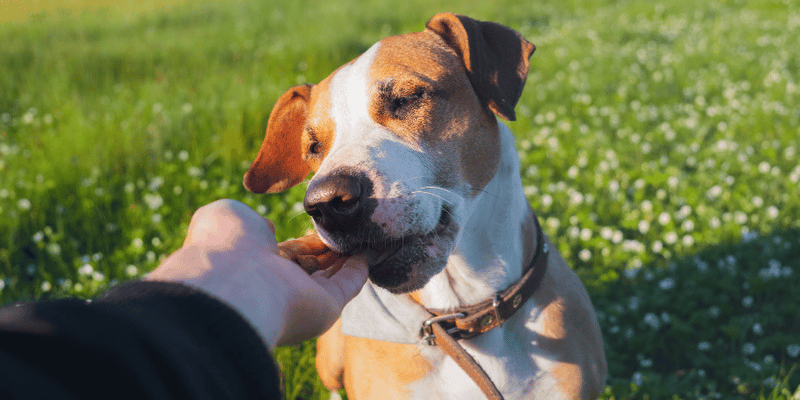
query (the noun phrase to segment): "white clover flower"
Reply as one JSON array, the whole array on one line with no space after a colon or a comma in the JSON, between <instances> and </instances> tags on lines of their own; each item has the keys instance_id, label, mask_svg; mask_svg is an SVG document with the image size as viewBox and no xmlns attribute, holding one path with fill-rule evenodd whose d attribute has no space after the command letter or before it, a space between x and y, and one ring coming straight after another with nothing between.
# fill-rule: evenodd
<instances>
[{"instance_id":1,"label":"white clover flower","mask_svg":"<svg viewBox=\"0 0 800 400\"><path fill-rule=\"evenodd\" d=\"M665 212L662 212L658 217L658 222L663 226L667 225L671 221L671 217L669 213Z\"/></svg>"},{"instance_id":2,"label":"white clover flower","mask_svg":"<svg viewBox=\"0 0 800 400\"><path fill-rule=\"evenodd\" d=\"M772 259L768 263L768 267L759 270L759 277L765 280L775 278L781 277L782 272L781 268L781 264L778 260Z\"/></svg>"},{"instance_id":3,"label":"white clover flower","mask_svg":"<svg viewBox=\"0 0 800 400\"><path fill-rule=\"evenodd\" d=\"M752 327L753 332L760 335L761 334L763 334L763 328L761 324L759 323L755 323Z\"/></svg>"},{"instance_id":4,"label":"white clover flower","mask_svg":"<svg viewBox=\"0 0 800 400\"><path fill-rule=\"evenodd\" d=\"M777 207L773 206L769 206L767 209L767 215L772 219L774 219L778 217L779 213L779 211Z\"/></svg>"},{"instance_id":5,"label":"white clover flower","mask_svg":"<svg viewBox=\"0 0 800 400\"><path fill-rule=\"evenodd\" d=\"M634 279L637 275L641 268L641 266L639 265L627 265L623 272L626 278L630 279Z\"/></svg>"},{"instance_id":6,"label":"white clover flower","mask_svg":"<svg viewBox=\"0 0 800 400\"><path fill-rule=\"evenodd\" d=\"M692 207L688 205L685 205L680 208L676 214L676 218L681 220L685 218L690 215L692 211Z\"/></svg>"},{"instance_id":7,"label":"white clover flower","mask_svg":"<svg viewBox=\"0 0 800 400\"><path fill-rule=\"evenodd\" d=\"M89 275L93 273L94 271L92 265L87 263L82 266L78 269L79 274L84 275Z\"/></svg>"},{"instance_id":8,"label":"white clover flower","mask_svg":"<svg viewBox=\"0 0 800 400\"><path fill-rule=\"evenodd\" d=\"M44 234L42 231L38 231L32 236L32 240L36 243L39 243L43 241L45 235Z\"/></svg>"},{"instance_id":9,"label":"white clover flower","mask_svg":"<svg viewBox=\"0 0 800 400\"><path fill-rule=\"evenodd\" d=\"M268 211L266 206L262 204L259 204L256 208L256 210L259 214L264 215L268 212L266 211Z\"/></svg>"},{"instance_id":10,"label":"white clover flower","mask_svg":"<svg viewBox=\"0 0 800 400\"><path fill-rule=\"evenodd\" d=\"M178 155L178 159L183 162L187 161L189 157L189 153L185 150L181 150Z\"/></svg>"},{"instance_id":11,"label":"white clover flower","mask_svg":"<svg viewBox=\"0 0 800 400\"><path fill-rule=\"evenodd\" d=\"M541 197L541 201L542 205L544 208L548 208L552 205L553 201L552 195L546 194Z\"/></svg>"},{"instance_id":12,"label":"white clover flower","mask_svg":"<svg viewBox=\"0 0 800 400\"><path fill-rule=\"evenodd\" d=\"M757 231L748 231L742 235L742 242L745 243L751 242L759 237L759 235Z\"/></svg>"},{"instance_id":13,"label":"white clover flower","mask_svg":"<svg viewBox=\"0 0 800 400\"><path fill-rule=\"evenodd\" d=\"M31 201L25 198L21 198L17 203L18 208L23 211L27 211L31 209L32 206Z\"/></svg>"},{"instance_id":14,"label":"white clover flower","mask_svg":"<svg viewBox=\"0 0 800 400\"><path fill-rule=\"evenodd\" d=\"M640 300L637 296L633 296L629 299L628 304L628 309L632 311L637 311L639 308L640 304Z\"/></svg>"},{"instance_id":15,"label":"white clover flower","mask_svg":"<svg viewBox=\"0 0 800 400\"><path fill-rule=\"evenodd\" d=\"M665 278L659 282L659 287L663 290L669 290L675 287L675 282L673 278Z\"/></svg>"},{"instance_id":16,"label":"white clover flower","mask_svg":"<svg viewBox=\"0 0 800 400\"><path fill-rule=\"evenodd\" d=\"M762 207L764 203L762 198L759 196L754 196L751 201L752 204L756 207Z\"/></svg>"},{"instance_id":17,"label":"white clover flower","mask_svg":"<svg viewBox=\"0 0 800 400\"><path fill-rule=\"evenodd\" d=\"M743 354L747 355L751 355L755 353L756 349L756 347L753 343L749 342L747 343L746 343L742 346L742 350Z\"/></svg>"},{"instance_id":18,"label":"white clover flower","mask_svg":"<svg viewBox=\"0 0 800 400\"><path fill-rule=\"evenodd\" d=\"M164 182L164 178L159 176L153 178L149 184L149 190L153 191L157 191L163 184Z\"/></svg>"},{"instance_id":19,"label":"white clover flower","mask_svg":"<svg viewBox=\"0 0 800 400\"><path fill-rule=\"evenodd\" d=\"M653 252L656 253L660 253L663 249L663 244L661 241L657 240L655 241L654 241L651 247Z\"/></svg>"},{"instance_id":20,"label":"white clover flower","mask_svg":"<svg viewBox=\"0 0 800 400\"><path fill-rule=\"evenodd\" d=\"M162 215L158 213L156 213L151 216L151 220L153 224L159 224L161 221L162 223Z\"/></svg>"},{"instance_id":21,"label":"white clover flower","mask_svg":"<svg viewBox=\"0 0 800 400\"><path fill-rule=\"evenodd\" d=\"M793 343L795 344L790 344L788 345L786 350L788 355L794 358L798 357L799 354L800 356L800 344Z\"/></svg>"},{"instance_id":22,"label":"white clover flower","mask_svg":"<svg viewBox=\"0 0 800 400\"><path fill-rule=\"evenodd\" d=\"M719 185L715 185L710 188L706 193L706 197L713 200L714 199L718 197L722 194L723 190Z\"/></svg>"},{"instance_id":23,"label":"white clover flower","mask_svg":"<svg viewBox=\"0 0 800 400\"><path fill-rule=\"evenodd\" d=\"M587 228L583 228L580 232L580 237L582 240L587 241L591 239L593 233L591 229Z\"/></svg>"},{"instance_id":24,"label":"white clover flower","mask_svg":"<svg viewBox=\"0 0 800 400\"><path fill-rule=\"evenodd\" d=\"M101 273L97 271L95 271L91 274L91 278L96 281L100 281L104 279L105 278L104 274Z\"/></svg>"},{"instance_id":25,"label":"white clover flower","mask_svg":"<svg viewBox=\"0 0 800 400\"><path fill-rule=\"evenodd\" d=\"M44 281L41 285L41 289L43 292L47 292L51 290L52 286L50 282L48 281Z\"/></svg>"},{"instance_id":26,"label":"white clover flower","mask_svg":"<svg viewBox=\"0 0 800 400\"><path fill-rule=\"evenodd\" d=\"M752 296L747 296L742 299L742 305L747 308L749 308L753 305L754 301L754 300Z\"/></svg>"},{"instance_id":27,"label":"white clover flower","mask_svg":"<svg viewBox=\"0 0 800 400\"><path fill-rule=\"evenodd\" d=\"M623 337L626 339L630 339L634 336L634 332L632 328L626 328L624 332L623 333Z\"/></svg>"},{"instance_id":28,"label":"white clover flower","mask_svg":"<svg viewBox=\"0 0 800 400\"><path fill-rule=\"evenodd\" d=\"M182 194L183 190L181 186L177 185L173 187L173 192L175 195L179 195Z\"/></svg>"},{"instance_id":29,"label":"white clover flower","mask_svg":"<svg viewBox=\"0 0 800 400\"><path fill-rule=\"evenodd\" d=\"M673 231L667 232L664 237L664 242L670 245L675 244L678 240L678 236L676 232Z\"/></svg>"},{"instance_id":30,"label":"white clover flower","mask_svg":"<svg viewBox=\"0 0 800 400\"><path fill-rule=\"evenodd\" d=\"M640 220L638 224L638 230L643 234L648 232L650 227L650 225L649 221L645 220Z\"/></svg>"},{"instance_id":31,"label":"white clover flower","mask_svg":"<svg viewBox=\"0 0 800 400\"><path fill-rule=\"evenodd\" d=\"M641 386L643 383L643 375L639 372L635 372L632 376L631 381L637 386Z\"/></svg>"},{"instance_id":32,"label":"white clover flower","mask_svg":"<svg viewBox=\"0 0 800 400\"><path fill-rule=\"evenodd\" d=\"M193 109L193 108L192 104L188 103L184 103L182 107L182 112L185 114L189 114Z\"/></svg>"},{"instance_id":33,"label":"white clover flower","mask_svg":"<svg viewBox=\"0 0 800 400\"><path fill-rule=\"evenodd\" d=\"M624 237L622 232L618 230L616 230L612 236L612 242L616 244L621 243Z\"/></svg>"},{"instance_id":34,"label":"white clover flower","mask_svg":"<svg viewBox=\"0 0 800 400\"><path fill-rule=\"evenodd\" d=\"M588 249L584 249L579 252L579 257L582 261L586 262L590 260L591 258L591 251Z\"/></svg>"},{"instance_id":35,"label":"white clover flower","mask_svg":"<svg viewBox=\"0 0 800 400\"><path fill-rule=\"evenodd\" d=\"M713 306L709 308L708 313L710 316L715 318L719 316L721 311L719 307L717 306Z\"/></svg>"},{"instance_id":36,"label":"white clover flower","mask_svg":"<svg viewBox=\"0 0 800 400\"><path fill-rule=\"evenodd\" d=\"M140 238L135 238L132 242L133 247L140 249L143 247L143 240Z\"/></svg>"},{"instance_id":37,"label":"white clover flower","mask_svg":"<svg viewBox=\"0 0 800 400\"><path fill-rule=\"evenodd\" d=\"M203 174L203 172L201 168L194 166L190 166L187 170L188 175L195 178L201 177Z\"/></svg>"},{"instance_id":38,"label":"white clover flower","mask_svg":"<svg viewBox=\"0 0 800 400\"><path fill-rule=\"evenodd\" d=\"M144 196L144 200L147 205L151 210L155 210L161 207L164 203L163 198L157 193L146 193Z\"/></svg>"},{"instance_id":39,"label":"white clover flower","mask_svg":"<svg viewBox=\"0 0 800 400\"><path fill-rule=\"evenodd\" d=\"M47 245L46 250L50 255L55 257L60 255L61 253L61 248L59 244L57 243L51 243Z\"/></svg>"},{"instance_id":40,"label":"white clover flower","mask_svg":"<svg viewBox=\"0 0 800 400\"><path fill-rule=\"evenodd\" d=\"M600 234L603 239L609 240L613 237L614 231L612 228L608 227L604 227L600 229Z\"/></svg>"},{"instance_id":41,"label":"white clover flower","mask_svg":"<svg viewBox=\"0 0 800 400\"><path fill-rule=\"evenodd\" d=\"M572 179L575 179L579 174L579 170L577 166L573 166L568 169L567 176Z\"/></svg>"},{"instance_id":42,"label":"white clover flower","mask_svg":"<svg viewBox=\"0 0 800 400\"><path fill-rule=\"evenodd\" d=\"M698 350L703 351L707 351L711 349L711 345L709 342L705 341L698 343L698 347L697 345Z\"/></svg>"},{"instance_id":43,"label":"white clover flower","mask_svg":"<svg viewBox=\"0 0 800 400\"><path fill-rule=\"evenodd\" d=\"M682 242L684 246L689 247L693 245L694 243L694 237L690 235L687 234L682 238Z\"/></svg>"},{"instance_id":44,"label":"white clover flower","mask_svg":"<svg viewBox=\"0 0 800 400\"><path fill-rule=\"evenodd\" d=\"M648 325L653 329L656 330L660 328L661 322L658 317L655 314L651 312L652 313L647 313L644 318L644 322Z\"/></svg>"}]
</instances>

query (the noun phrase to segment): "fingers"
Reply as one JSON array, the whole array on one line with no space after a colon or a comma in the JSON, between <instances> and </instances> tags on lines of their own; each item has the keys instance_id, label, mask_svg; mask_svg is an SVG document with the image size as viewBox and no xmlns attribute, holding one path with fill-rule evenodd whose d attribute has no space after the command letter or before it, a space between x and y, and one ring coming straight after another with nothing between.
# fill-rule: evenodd
<instances>
[{"instance_id":1,"label":"fingers","mask_svg":"<svg viewBox=\"0 0 800 400\"><path fill-rule=\"evenodd\" d=\"M312 233L299 238L285 241L278 244L279 249L284 253L291 255L301 254L318 256L329 250L328 246L323 242L316 233Z\"/></svg>"},{"instance_id":2,"label":"fingers","mask_svg":"<svg viewBox=\"0 0 800 400\"><path fill-rule=\"evenodd\" d=\"M276 249L274 234L270 227L271 222L267 221L245 204L234 200L224 199L213 202L198 209L193 216L184 242L184 246L195 243L200 243L211 246L217 245L230 247L236 244L240 239L255 240L258 246L272 249Z\"/></svg>"},{"instance_id":3,"label":"fingers","mask_svg":"<svg viewBox=\"0 0 800 400\"><path fill-rule=\"evenodd\" d=\"M347 258L341 258L328 270L320 271L312 275L312 279L329 293L337 301L338 311L340 313L345 304L354 298L360 291L363 286L366 282L368 275L368 267L365 258L360 255Z\"/></svg>"}]
</instances>

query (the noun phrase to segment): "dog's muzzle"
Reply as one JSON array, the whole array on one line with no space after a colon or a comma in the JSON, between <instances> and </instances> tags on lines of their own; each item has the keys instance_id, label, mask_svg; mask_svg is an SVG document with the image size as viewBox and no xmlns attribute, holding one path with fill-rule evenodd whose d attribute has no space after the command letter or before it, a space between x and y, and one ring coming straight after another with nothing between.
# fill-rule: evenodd
<instances>
[{"instance_id":1,"label":"dog's muzzle","mask_svg":"<svg viewBox=\"0 0 800 400\"><path fill-rule=\"evenodd\" d=\"M378 285L390 290L407 290L418 287L443 267L457 229L458 224L453 221L449 207L443 206L439 211L438 223L429 231L419 232L412 229L398 236L390 234L384 224L373 221L373 215L378 205L378 200L375 196L373 182L365 173L344 169L317 176L309 183L304 201L304 208L314 221L320 236L333 250L343 255L364 254L368 261L370 279Z\"/></svg>"}]
</instances>

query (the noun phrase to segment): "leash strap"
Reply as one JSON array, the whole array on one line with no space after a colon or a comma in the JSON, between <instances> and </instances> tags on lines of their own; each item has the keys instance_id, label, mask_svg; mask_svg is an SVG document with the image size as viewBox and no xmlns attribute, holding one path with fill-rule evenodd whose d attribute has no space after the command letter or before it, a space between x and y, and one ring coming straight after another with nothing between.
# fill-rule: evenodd
<instances>
[{"instance_id":1,"label":"leash strap","mask_svg":"<svg viewBox=\"0 0 800 400\"><path fill-rule=\"evenodd\" d=\"M483 369L458 343L437 321L430 324L436 345L446 354L452 358L468 375L479 387L489 400L504 400L502 395Z\"/></svg>"}]
</instances>

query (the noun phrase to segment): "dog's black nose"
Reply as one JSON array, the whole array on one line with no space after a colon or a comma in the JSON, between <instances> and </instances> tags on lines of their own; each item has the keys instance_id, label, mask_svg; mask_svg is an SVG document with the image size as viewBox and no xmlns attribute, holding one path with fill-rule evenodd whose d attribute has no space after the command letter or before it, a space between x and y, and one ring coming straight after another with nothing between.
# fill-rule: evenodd
<instances>
[{"instance_id":1,"label":"dog's black nose","mask_svg":"<svg viewBox=\"0 0 800 400\"><path fill-rule=\"evenodd\" d=\"M364 221L367 199L371 194L371 185L368 179L361 174L354 174L346 172L334 173L314 179L309 183L304 200L304 207L306 211L316 222L319 226L328 231L341 231L355 228Z\"/></svg>"}]
</instances>

